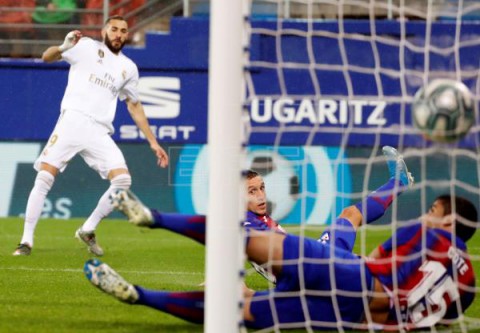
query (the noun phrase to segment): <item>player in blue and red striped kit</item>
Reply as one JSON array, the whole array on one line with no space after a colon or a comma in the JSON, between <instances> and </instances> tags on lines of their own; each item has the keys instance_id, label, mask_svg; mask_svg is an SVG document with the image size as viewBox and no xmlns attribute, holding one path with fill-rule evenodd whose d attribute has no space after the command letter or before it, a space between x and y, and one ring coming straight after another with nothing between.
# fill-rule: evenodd
<instances>
[{"instance_id":1,"label":"player in blue and red striped kit","mask_svg":"<svg viewBox=\"0 0 480 333\"><path fill-rule=\"evenodd\" d=\"M413 183L402 157L391 147L384 147L384 153L388 159L389 168L392 178L382 187L368 196L363 202L346 208L332 226L317 240L276 232L267 232L261 228L247 228L246 251L249 259L261 265L273 260L272 270L277 279L276 288L245 295L244 317L246 326L254 328L268 328L274 325L274 312L280 328L285 324L322 329L333 329L341 327L347 329L366 328L399 330L433 326L438 323L447 323L465 311L472 302L475 294L473 269L466 253L465 242L474 234L477 220L476 208L467 200L457 197L444 196L437 198L429 212L419 220L404 225L388 240L376 249L369 258L362 258L352 253L357 228L364 223L370 223L382 215L395 197ZM107 265L95 259L85 262L85 272L88 279L102 290L125 302L149 306L193 322L201 323L203 319L203 292L170 292L150 290L129 284ZM171 229L163 223L163 228ZM183 234L189 233L174 230Z\"/></svg>"},{"instance_id":2,"label":"player in blue and red striped kit","mask_svg":"<svg viewBox=\"0 0 480 333\"><path fill-rule=\"evenodd\" d=\"M468 258L465 242L469 240L475 231L475 225L466 225L472 221L477 222L477 213L475 207L466 199L459 197L453 198L447 194L437 198L427 214L420 219L398 229L395 235L377 248L370 254L369 259L366 263L369 270L380 282L389 296L395 291L399 294L394 298L395 304L391 307L386 321L387 327L402 322L406 329L421 327L429 327L441 320L455 319L472 303L475 296L475 274L471 263ZM453 210L464 219L463 223L456 221L452 214ZM455 229L456 237L451 233Z\"/></svg>"}]
</instances>

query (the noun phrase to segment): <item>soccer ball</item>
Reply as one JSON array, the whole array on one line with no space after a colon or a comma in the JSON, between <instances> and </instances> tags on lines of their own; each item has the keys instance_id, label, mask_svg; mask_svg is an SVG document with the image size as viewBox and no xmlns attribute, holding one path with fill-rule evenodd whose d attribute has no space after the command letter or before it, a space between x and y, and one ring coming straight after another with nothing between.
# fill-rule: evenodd
<instances>
[{"instance_id":1,"label":"soccer ball","mask_svg":"<svg viewBox=\"0 0 480 333\"><path fill-rule=\"evenodd\" d=\"M412 105L412 116L414 124L422 133L425 138L432 141L441 142L454 142L464 137L468 132L475 120L475 106L474 101L469 89L461 82L449 79L436 79L420 89L414 96L414 101Z\"/></svg>"}]
</instances>

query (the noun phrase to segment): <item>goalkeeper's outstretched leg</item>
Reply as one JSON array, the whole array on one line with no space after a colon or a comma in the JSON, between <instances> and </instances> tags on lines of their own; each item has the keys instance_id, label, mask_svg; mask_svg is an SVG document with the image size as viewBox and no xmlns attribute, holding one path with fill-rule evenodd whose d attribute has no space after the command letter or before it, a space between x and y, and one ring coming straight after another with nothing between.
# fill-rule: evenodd
<instances>
[{"instance_id":1,"label":"goalkeeper's outstretched leg","mask_svg":"<svg viewBox=\"0 0 480 333\"><path fill-rule=\"evenodd\" d=\"M341 213L336 220L332 222L332 226L326 229L319 238L319 241L326 244L333 244L337 247L341 247L352 252L355 241L357 228L364 223L368 224L377 220L383 216L385 212L390 206L394 199L413 186L414 182L414 178L408 170L407 166L403 158L394 147L387 146L383 146L382 151L385 157L390 176L389 181L374 191L363 200L356 204L345 208Z\"/></svg>"},{"instance_id":2,"label":"goalkeeper's outstretched leg","mask_svg":"<svg viewBox=\"0 0 480 333\"><path fill-rule=\"evenodd\" d=\"M202 244L205 244L206 224L206 217L203 215L190 215L175 213L164 213L152 208L145 206L135 194L129 190L119 190L111 195L112 206L124 214L132 224L142 227L166 229L186 236L191 238ZM262 230L272 229L276 231L284 233L285 231L277 222L273 220L267 212L267 200L265 184L263 178L260 174L252 170L245 171L247 202L247 212L244 224L247 228Z\"/></svg>"}]
</instances>

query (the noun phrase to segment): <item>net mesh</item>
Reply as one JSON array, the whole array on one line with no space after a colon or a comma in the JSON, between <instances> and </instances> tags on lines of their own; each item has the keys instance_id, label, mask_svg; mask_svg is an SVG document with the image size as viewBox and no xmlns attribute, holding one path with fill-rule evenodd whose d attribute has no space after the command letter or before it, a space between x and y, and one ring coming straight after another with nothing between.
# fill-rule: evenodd
<instances>
[{"instance_id":1,"label":"net mesh","mask_svg":"<svg viewBox=\"0 0 480 333\"><path fill-rule=\"evenodd\" d=\"M318 238L325 225L330 224L343 208L360 201L388 180L389 175L382 152L383 145L393 146L401 152L416 181L414 187L394 200L384 216L372 225L363 226L358 230L354 252L365 257L402 225L406 225L428 210L434 199L441 194L467 197L479 208L479 155L478 124L473 126L466 137L454 143L444 144L426 141L412 124L411 104L418 89L435 78L449 78L464 82L472 93L476 105L479 99L480 29L480 4L475 1L334 1L308 0L273 1L254 1L246 25L249 42L246 81L247 91L245 105L249 120L247 124L248 166L260 172L265 179L271 214L292 233ZM300 290L285 294L299 296L305 317L302 322L285 324L279 321L279 309L273 307L274 324L265 331L297 327L311 329L318 327L340 330L351 328L376 330L371 314L367 310L364 323L341 321L337 302L338 296L360 298L363 293L355 294L332 287L329 292L307 289L301 279ZM330 299L334 306L333 321L317 322L312 320L305 295L318 295ZM466 331L480 325L480 308L476 300L455 324L455 330ZM467 244L474 269L480 275L480 236L476 235ZM393 297L399 315L401 304ZM403 330L408 328L400 324L391 328ZM329 278L335 281L333 269Z\"/></svg>"}]
</instances>

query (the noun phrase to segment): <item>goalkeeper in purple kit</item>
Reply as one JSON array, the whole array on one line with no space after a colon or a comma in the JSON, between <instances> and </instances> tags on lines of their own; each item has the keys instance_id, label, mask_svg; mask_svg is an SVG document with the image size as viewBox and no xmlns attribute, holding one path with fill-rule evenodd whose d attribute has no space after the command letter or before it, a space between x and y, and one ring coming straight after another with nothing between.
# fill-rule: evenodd
<instances>
[{"instance_id":1,"label":"goalkeeper in purple kit","mask_svg":"<svg viewBox=\"0 0 480 333\"><path fill-rule=\"evenodd\" d=\"M399 228L391 238L381 245L366 259L352 253L357 228L364 223L369 223L382 216L394 198L414 183L401 156L392 147L384 147L391 178L387 183L356 205L345 208L332 226L322 234L319 240L271 231L259 224L246 225L246 251L248 259L262 266L272 260L271 270L276 278L276 286L272 289L245 294L244 319L247 327L260 329L275 326L274 313L280 328L285 324L297 328L306 326L317 329L357 329L366 328L400 330L430 327L438 323L448 323L459 316L472 303L475 293L475 282L474 271L466 253L465 242L475 233L477 218L476 208L468 200L458 197L442 196L437 198L429 211L417 221L410 222ZM98 288L124 302L148 306L192 322L203 323L204 291L170 293L172 292L150 290L128 283L106 264L94 259L86 262L84 271L87 277ZM180 218L178 213L173 216L161 214L161 221L136 199L125 195L116 206L130 218L135 215L140 216L136 224L161 227L181 233L204 243L205 220L195 219L198 228L194 231L174 229L167 223L172 217ZM136 207L137 213L132 214L132 206Z\"/></svg>"}]
</instances>

